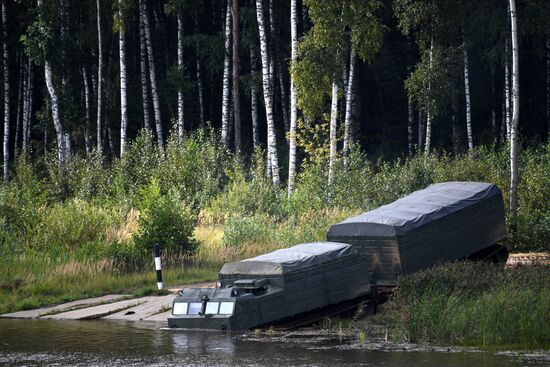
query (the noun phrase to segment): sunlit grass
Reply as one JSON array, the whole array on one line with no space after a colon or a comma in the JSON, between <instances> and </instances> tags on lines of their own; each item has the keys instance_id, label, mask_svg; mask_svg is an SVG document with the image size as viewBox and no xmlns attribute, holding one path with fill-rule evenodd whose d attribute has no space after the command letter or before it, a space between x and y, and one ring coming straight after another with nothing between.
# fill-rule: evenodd
<instances>
[{"instance_id":1,"label":"sunlit grass","mask_svg":"<svg viewBox=\"0 0 550 367\"><path fill-rule=\"evenodd\" d=\"M139 289L151 287L156 287L156 275L153 267L132 272L118 272L108 260L90 261L62 260L53 260L47 257L40 258L23 256L17 258L5 259L0 271L0 313L36 308L42 306L113 293L124 293L133 294ZM215 265L194 263L187 266L183 263L178 266L172 265L162 270L165 287L171 287L216 279L216 275L219 267Z\"/></svg>"}]
</instances>

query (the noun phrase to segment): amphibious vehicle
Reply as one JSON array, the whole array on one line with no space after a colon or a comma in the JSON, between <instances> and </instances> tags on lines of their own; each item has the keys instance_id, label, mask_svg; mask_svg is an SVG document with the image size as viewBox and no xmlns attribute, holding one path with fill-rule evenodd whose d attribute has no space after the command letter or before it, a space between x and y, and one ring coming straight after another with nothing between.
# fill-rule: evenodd
<instances>
[{"instance_id":1,"label":"amphibious vehicle","mask_svg":"<svg viewBox=\"0 0 550 367\"><path fill-rule=\"evenodd\" d=\"M214 289L183 289L173 303L172 314L168 320L169 327L229 330L243 330L276 322L334 305L368 296L375 307L381 294L392 291L398 282L398 277L445 262L468 258L489 258L495 261L505 260L508 254L505 248L496 244L507 236L504 218L504 207L501 190L493 184L476 182L446 182L432 185L389 204L331 226L327 234L328 242L302 244L238 262L225 264L219 274L219 287Z\"/></svg>"},{"instance_id":2,"label":"amphibious vehicle","mask_svg":"<svg viewBox=\"0 0 550 367\"><path fill-rule=\"evenodd\" d=\"M243 330L285 319L317 309L368 295L370 288L368 280L364 275L367 270L365 260L358 256L352 246L347 244L322 242L302 244L237 262L225 264L219 272L219 288L183 289L173 303L172 315L168 319L168 327L213 329L224 330Z\"/></svg>"}]
</instances>

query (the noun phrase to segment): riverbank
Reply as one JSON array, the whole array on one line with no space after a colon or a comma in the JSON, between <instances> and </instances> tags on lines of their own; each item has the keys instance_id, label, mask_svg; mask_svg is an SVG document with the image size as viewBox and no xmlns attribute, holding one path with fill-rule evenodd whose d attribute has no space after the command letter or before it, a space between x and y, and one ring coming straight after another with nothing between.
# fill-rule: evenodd
<instances>
[{"instance_id":1,"label":"riverbank","mask_svg":"<svg viewBox=\"0 0 550 367\"><path fill-rule=\"evenodd\" d=\"M351 333L357 340L378 339L388 340L397 343L410 343L435 346L452 346L475 347L490 350L521 350L550 349L550 266L546 265L503 267L482 263L459 262L444 265L403 278L398 289L393 298L379 307L378 314L365 316L362 312L350 318L327 320L320 324L320 328L335 333Z\"/></svg>"}]
</instances>

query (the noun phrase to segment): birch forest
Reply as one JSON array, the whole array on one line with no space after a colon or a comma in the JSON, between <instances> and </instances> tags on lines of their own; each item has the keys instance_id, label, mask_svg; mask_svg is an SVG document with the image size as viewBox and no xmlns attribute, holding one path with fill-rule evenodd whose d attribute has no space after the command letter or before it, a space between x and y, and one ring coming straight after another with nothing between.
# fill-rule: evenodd
<instances>
[{"instance_id":1,"label":"birch forest","mask_svg":"<svg viewBox=\"0 0 550 367\"><path fill-rule=\"evenodd\" d=\"M326 216L318 228L351 211L371 209L434 182L456 180L496 182L506 194L509 227L515 245L541 249L550 242L550 217L546 203L550 194L550 1L546 0L134 0L2 0L2 174L0 218L0 245L11 249L9 239L34 227L34 220L56 206L74 205L79 199L95 208L118 208L119 225L131 219L135 209L140 212L140 228L157 228L153 221L180 215L181 223L219 225L225 228L223 243L241 243L239 228L265 228L265 236L283 223L311 225L307 212ZM110 241L117 244L138 242L145 232ZM107 243L104 235L91 235L86 241ZM158 215L160 203L171 210ZM312 231L302 239L316 238L318 232ZM180 234L186 241L192 232Z\"/></svg>"}]
</instances>

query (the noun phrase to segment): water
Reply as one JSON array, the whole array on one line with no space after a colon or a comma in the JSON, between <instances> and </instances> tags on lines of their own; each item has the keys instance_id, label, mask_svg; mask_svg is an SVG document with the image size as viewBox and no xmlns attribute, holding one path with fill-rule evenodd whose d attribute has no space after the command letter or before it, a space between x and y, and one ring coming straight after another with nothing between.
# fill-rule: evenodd
<instances>
[{"instance_id":1,"label":"water","mask_svg":"<svg viewBox=\"0 0 550 367\"><path fill-rule=\"evenodd\" d=\"M173 331L161 330L159 324L92 321L0 320L0 366L42 366L46 365L63 366L179 366L183 365L198 366L356 366L438 366L462 367L483 366L506 367L532 365L540 366L550 362L545 356L533 359L485 352L456 352L450 353L438 352L366 351L354 342L308 336L297 338L276 338L256 337L252 334L242 335L233 335L204 331Z\"/></svg>"}]
</instances>

